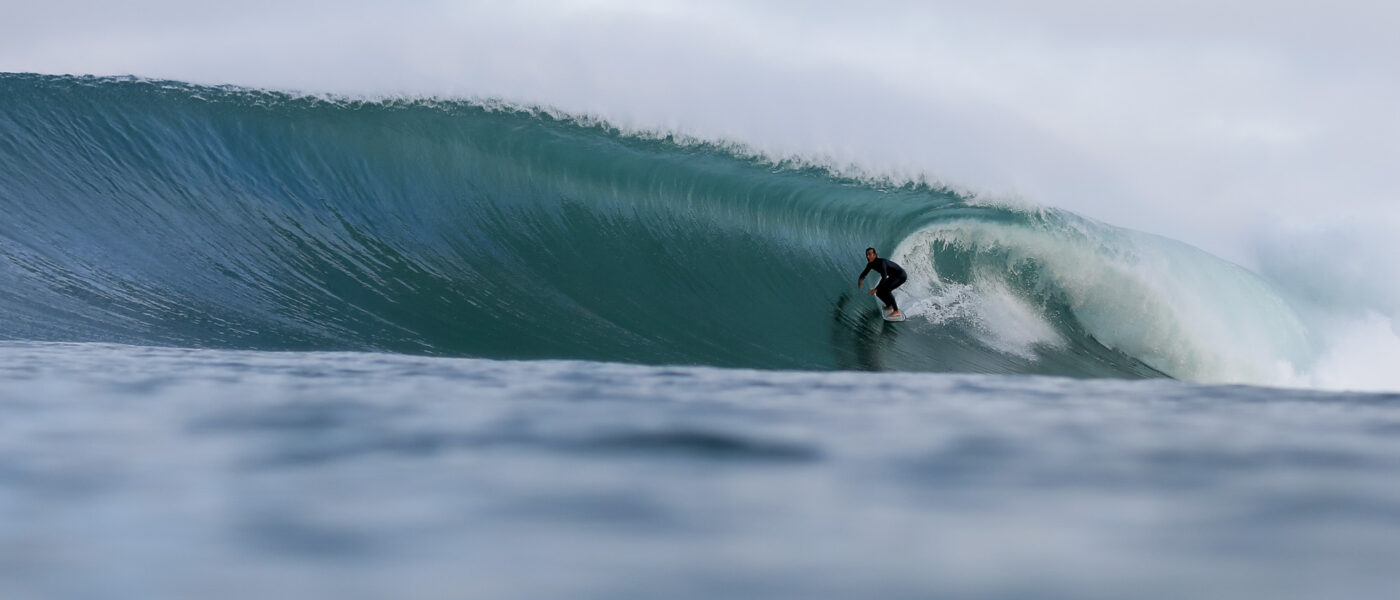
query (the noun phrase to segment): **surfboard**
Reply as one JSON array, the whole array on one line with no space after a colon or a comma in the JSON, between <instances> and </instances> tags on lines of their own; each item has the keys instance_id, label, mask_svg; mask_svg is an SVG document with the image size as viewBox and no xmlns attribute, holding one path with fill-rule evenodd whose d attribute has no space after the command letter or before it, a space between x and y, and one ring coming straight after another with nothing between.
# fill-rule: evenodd
<instances>
[{"instance_id":1,"label":"surfboard","mask_svg":"<svg viewBox=\"0 0 1400 600\"><path fill-rule=\"evenodd\" d=\"M884 310L884 302L877 297L872 296L875 300L876 303L880 308L883 319L888 322L901 322L906 320L907 316L902 313L900 317L895 317L893 318L887 315Z\"/></svg>"}]
</instances>

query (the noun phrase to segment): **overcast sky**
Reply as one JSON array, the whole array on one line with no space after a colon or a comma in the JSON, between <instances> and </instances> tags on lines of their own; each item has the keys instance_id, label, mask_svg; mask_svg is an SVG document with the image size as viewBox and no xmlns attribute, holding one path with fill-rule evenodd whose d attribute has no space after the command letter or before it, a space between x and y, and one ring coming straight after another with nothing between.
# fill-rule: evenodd
<instances>
[{"instance_id":1,"label":"overcast sky","mask_svg":"<svg viewBox=\"0 0 1400 600\"><path fill-rule=\"evenodd\" d=\"M602 116L628 128L659 129L742 142L775 155L799 155L889 174L925 177L986 195L1060 207L1116 224L1181 239L1298 287L1297 293L1389 317L1392 330L1400 329L1400 196L1396 165L1400 152L1400 3L1274 0L1139 2L1096 0L941 2L578 1L462 2L245 1L208 3L162 0L99 2L0 0L0 71L134 75L350 95L425 94L500 98Z\"/></svg>"},{"instance_id":2,"label":"overcast sky","mask_svg":"<svg viewBox=\"0 0 1400 600\"><path fill-rule=\"evenodd\" d=\"M1391 168L1400 147L1395 107L1400 105L1400 10L1395 3L1235 2L1008 1L981 2L805 3L639 1L436 3L276 2L200 3L160 0L124 2L18 2L4 8L0 34L0 70L55 73L126 74L321 92L440 94L504 98L597 114L626 125L734 139L774 153L807 155L899 174L923 174L952 185L1063 207L1123 225L1170 235L1249 264L1255 230L1325 212L1398 221Z\"/></svg>"}]
</instances>

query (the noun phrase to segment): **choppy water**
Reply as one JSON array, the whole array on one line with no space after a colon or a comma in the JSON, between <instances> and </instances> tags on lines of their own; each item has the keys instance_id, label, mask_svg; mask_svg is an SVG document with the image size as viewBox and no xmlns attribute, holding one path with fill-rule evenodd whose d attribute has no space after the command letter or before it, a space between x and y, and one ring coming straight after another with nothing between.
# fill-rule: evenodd
<instances>
[{"instance_id":1,"label":"choppy water","mask_svg":"<svg viewBox=\"0 0 1400 600\"><path fill-rule=\"evenodd\" d=\"M523 362L360 353L288 353L14 342L0 344L0 597L11 598L1286 598L1388 598L1400 585L1400 397L1197 385L1168 380L1104 381L1022 376L742 370L564 361Z\"/></svg>"}]
</instances>

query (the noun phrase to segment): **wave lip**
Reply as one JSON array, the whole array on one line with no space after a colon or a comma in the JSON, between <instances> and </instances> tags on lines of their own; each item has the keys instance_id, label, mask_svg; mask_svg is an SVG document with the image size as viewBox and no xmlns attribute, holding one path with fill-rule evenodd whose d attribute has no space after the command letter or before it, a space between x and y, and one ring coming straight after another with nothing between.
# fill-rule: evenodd
<instances>
[{"instance_id":1,"label":"wave lip","mask_svg":"<svg viewBox=\"0 0 1400 600\"><path fill-rule=\"evenodd\" d=\"M1288 303L1261 278L1238 266L1174 240L1105 225L1061 211L1046 209L1030 211L1012 209L997 219L958 219L936 223L904 239L896 253L915 268L917 285L940 296L961 288L976 301L971 310L990 338L1014 347L1037 343L1063 347L1067 340L1091 340L1173 377L1206 382L1270 382L1290 377L1307 358L1308 330Z\"/></svg>"},{"instance_id":2,"label":"wave lip","mask_svg":"<svg viewBox=\"0 0 1400 600\"><path fill-rule=\"evenodd\" d=\"M1110 227L1058 211L1031 212L981 203L940 187L853 178L800 162L774 163L731 146L671 139L663 133L626 134L606 124L487 101L347 101L169 82L0 74L0 211L0 333L0 338L274 350L367 350L504 358L555 358L767 368L927 370L1126 377L1170 376L1209 381L1259 381L1295 360L1302 333L1286 304L1248 272L1182 244ZM893 327L851 286L864 247L887 249L915 275L900 293L916 318Z\"/></svg>"}]
</instances>

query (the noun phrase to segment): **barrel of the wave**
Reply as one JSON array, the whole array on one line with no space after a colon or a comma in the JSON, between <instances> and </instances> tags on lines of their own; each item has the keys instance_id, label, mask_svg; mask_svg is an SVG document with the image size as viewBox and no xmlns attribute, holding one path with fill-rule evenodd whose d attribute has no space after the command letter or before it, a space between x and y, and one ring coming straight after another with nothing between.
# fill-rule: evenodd
<instances>
[{"instance_id":1,"label":"barrel of the wave","mask_svg":"<svg viewBox=\"0 0 1400 600\"><path fill-rule=\"evenodd\" d=\"M958 297L964 311L991 343L1018 342L1031 348L1104 348L1169 376L1193 381L1268 384L1288 383L1308 359L1307 333L1302 321L1277 290L1252 272L1186 244L1158 236L1115 227L1062 211L991 205L983 216L934 222L902 241L893 254L900 262L911 266L911 287L931 296Z\"/></svg>"}]
</instances>

